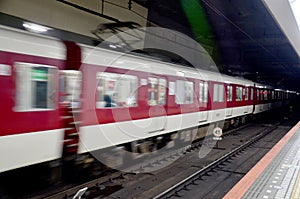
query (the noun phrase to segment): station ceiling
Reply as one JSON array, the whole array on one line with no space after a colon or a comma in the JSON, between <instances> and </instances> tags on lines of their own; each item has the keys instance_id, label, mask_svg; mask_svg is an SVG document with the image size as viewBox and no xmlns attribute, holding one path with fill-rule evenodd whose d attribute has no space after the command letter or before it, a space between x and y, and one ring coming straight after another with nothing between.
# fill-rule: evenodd
<instances>
[{"instance_id":1,"label":"station ceiling","mask_svg":"<svg viewBox=\"0 0 300 199\"><path fill-rule=\"evenodd\" d=\"M140 4L148 9L148 19L151 23L161 27L172 29L183 33L191 37L203 46L209 53L217 65L221 72L229 75L240 76L259 82L272 84L276 87L280 87L300 92L300 62L299 57L289 41L279 26L261 0L250 0L246 1L228 0L128 0L128 3L132 2ZM0 13L0 20L1 24L15 24L15 26L21 28L22 24L20 19L12 18ZM70 38L75 36L69 32L63 31L64 37ZM84 40L80 36L76 36L75 40ZM60 36L61 32L56 32L54 36ZM59 3L63 0L57 0Z\"/></svg>"},{"instance_id":2,"label":"station ceiling","mask_svg":"<svg viewBox=\"0 0 300 199\"><path fill-rule=\"evenodd\" d=\"M261 0L242 1L226 0L166 0L162 1L158 0L134 0L148 8L148 19L153 23L159 26L176 30L186 34L190 36L204 46L208 50L218 66L221 72L231 75L239 75L255 81L269 83L279 87L284 87L288 89L300 91L300 63L298 55L281 29Z\"/></svg>"}]
</instances>

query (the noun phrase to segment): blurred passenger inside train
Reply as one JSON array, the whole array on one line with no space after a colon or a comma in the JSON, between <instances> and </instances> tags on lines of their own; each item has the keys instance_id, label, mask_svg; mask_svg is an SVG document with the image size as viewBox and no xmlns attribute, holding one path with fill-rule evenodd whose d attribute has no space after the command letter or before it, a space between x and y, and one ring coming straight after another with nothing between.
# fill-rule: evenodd
<instances>
[{"instance_id":1,"label":"blurred passenger inside train","mask_svg":"<svg viewBox=\"0 0 300 199\"><path fill-rule=\"evenodd\" d=\"M113 101L109 95L104 95L104 100L106 103L105 107L116 107L116 103Z\"/></svg>"}]
</instances>

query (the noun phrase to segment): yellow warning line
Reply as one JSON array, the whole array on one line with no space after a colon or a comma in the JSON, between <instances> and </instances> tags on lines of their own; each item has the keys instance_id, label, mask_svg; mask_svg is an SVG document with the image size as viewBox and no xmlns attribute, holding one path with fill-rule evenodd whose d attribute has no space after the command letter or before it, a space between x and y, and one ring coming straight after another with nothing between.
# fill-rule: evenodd
<instances>
[{"instance_id":1,"label":"yellow warning line","mask_svg":"<svg viewBox=\"0 0 300 199\"><path fill-rule=\"evenodd\" d=\"M300 172L298 172L298 174L296 182L294 186L292 194L291 199L300 199Z\"/></svg>"}]
</instances>

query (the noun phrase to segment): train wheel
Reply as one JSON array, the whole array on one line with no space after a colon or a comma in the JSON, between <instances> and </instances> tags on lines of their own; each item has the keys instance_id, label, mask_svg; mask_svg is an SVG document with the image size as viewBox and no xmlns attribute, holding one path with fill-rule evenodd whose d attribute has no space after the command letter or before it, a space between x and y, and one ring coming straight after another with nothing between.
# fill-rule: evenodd
<instances>
[{"instance_id":1,"label":"train wheel","mask_svg":"<svg viewBox=\"0 0 300 199\"><path fill-rule=\"evenodd\" d=\"M246 122L246 116L242 116L241 119L241 124L245 124Z\"/></svg>"},{"instance_id":2,"label":"train wheel","mask_svg":"<svg viewBox=\"0 0 300 199\"><path fill-rule=\"evenodd\" d=\"M240 122L240 118L236 118L234 121L233 126L235 128L237 128L239 126Z\"/></svg>"},{"instance_id":3,"label":"train wheel","mask_svg":"<svg viewBox=\"0 0 300 199\"><path fill-rule=\"evenodd\" d=\"M47 172L49 177L46 178L48 182L48 183L53 184L57 183L61 180L63 175L62 166L60 161L55 161L51 162L48 166L48 167L50 171L51 172Z\"/></svg>"}]
</instances>

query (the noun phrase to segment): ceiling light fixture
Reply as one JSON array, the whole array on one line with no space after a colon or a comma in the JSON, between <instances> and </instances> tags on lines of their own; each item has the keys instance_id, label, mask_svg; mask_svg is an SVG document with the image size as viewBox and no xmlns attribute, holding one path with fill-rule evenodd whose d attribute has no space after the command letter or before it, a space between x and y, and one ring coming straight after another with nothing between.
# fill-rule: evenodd
<instances>
[{"instance_id":1,"label":"ceiling light fixture","mask_svg":"<svg viewBox=\"0 0 300 199\"><path fill-rule=\"evenodd\" d=\"M51 29L52 28L50 28L40 25L28 22L24 22L23 25L24 29L25 28L29 31L39 33L46 32Z\"/></svg>"}]
</instances>

